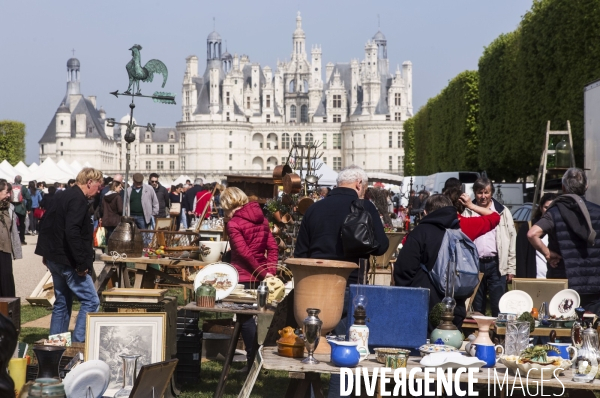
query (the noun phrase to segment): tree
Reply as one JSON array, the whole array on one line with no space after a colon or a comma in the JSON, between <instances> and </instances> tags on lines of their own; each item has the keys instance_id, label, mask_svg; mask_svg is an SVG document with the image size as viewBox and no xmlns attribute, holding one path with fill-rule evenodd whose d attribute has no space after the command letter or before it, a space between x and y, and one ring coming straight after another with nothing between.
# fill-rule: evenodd
<instances>
[{"instance_id":1,"label":"tree","mask_svg":"<svg viewBox=\"0 0 600 398\"><path fill-rule=\"evenodd\" d=\"M5 159L14 166L20 161L24 161L25 157L25 124L17 121L3 120L0 123L0 161Z\"/></svg>"}]
</instances>

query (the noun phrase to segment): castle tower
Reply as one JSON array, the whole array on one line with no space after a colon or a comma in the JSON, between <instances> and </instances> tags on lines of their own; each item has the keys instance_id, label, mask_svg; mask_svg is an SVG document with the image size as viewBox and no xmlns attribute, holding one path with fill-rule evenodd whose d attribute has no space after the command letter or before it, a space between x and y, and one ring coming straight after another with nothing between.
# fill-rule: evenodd
<instances>
[{"instance_id":1,"label":"castle tower","mask_svg":"<svg viewBox=\"0 0 600 398\"><path fill-rule=\"evenodd\" d=\"M56 138L71 138L71 113L68 106L63 102L57 110L55 119L56 125Z\"/></svg>"},{"instance_id":2,"label":"castle tower","mask_svg":"<svg viewBox=\"0 0 600 398\"><path fill-rule=\"evenodd\" d=\"M379 72L380 75L389 75L389 61L387 57L387 42L386 38L380 30L373 36L373 40L377 46L377 52L378 50L377 56Z\"/></svg>"},{"instance_id":3,"label":"castle tower","mask_svg":"<svg viewBox=\"0 0 600 398\"><path fill-rule=\"evenodd\" d=\"M412 94L412 61L405 61L402 65L402 75L404 79L405 84L406 96L406 104L407 108L406 112L409 117L413 115Z\"/></svg>"},{"instance_id":4,"label":"castle tower","mask_svg":"<svg viewBox=\"0 0 600 398\"><path fill-rule=\"evenodd\" d=\"M68 101L69 95L76 95L80 94L80 61L76 58L70 58L67 63L67 90L66 97Z\"/></svg>"},{"instance_id":5,"label":"castle tower","mask_svg":"<svg viewBox=\"0 0 600 398\"><path fill-rule=\"evenodd\" d=\"M293 45L292 60L301 59L306 59L305 45L306 37L304 32L302 28L302 19L299 11L296 20L296 29L293 34Z\"/></svg>"}]
</instances>

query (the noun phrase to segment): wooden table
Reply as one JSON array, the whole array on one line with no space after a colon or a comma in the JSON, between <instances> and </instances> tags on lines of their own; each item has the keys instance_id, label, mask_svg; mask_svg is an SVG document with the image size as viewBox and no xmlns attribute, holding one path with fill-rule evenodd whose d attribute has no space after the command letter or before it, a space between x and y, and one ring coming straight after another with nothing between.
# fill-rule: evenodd
<instances>
[{"instance_id":1,"label":"wooden table","mask_svg":"<svg viewBox=\"0 0 600 398\"><path fill-rule=\"evenodd\" d=\"M329 355L315 354L315 358L322 362L316 365L304 365L300 359L289 358L278 356L276 347L260 347L259 352L259 360L262 360L262 368L269 370L278 370L304 374L304 378L294 378L289 386L286 397L304 397L304 392L309 390L311 383L316 397L321 397L315 383L319 378L319 373L339 374L340 369L329 362ZM550 380L544 379L543 386L560 388L579 389L600 391L600 380L595 380L590 383L577 383L572 381L573 373L570 369L565 371L563 376L559 377L560 382L554 378ZM508 387L512 388L515 377L504 365L499 363L488 373L488 369L483 369L475 375L478 384L487 384L490 380L490 392L493 391L494 375L494 368L501 381L507 372ZM371 354L368 359L360 362L358 366L367 369L368 373L372 374L374 368L383 368L382 364L376 362L375 355ZM424 368L420 363L421 357L414 357L410 356L407 365L407 376L411 369L419 367ZM533 392L539 386L540 379L527 378L523 376L521 378L523 385L530 385ZM415 378L425 379L425 372L415 372ZM460 374L460 382L468 382L468 374ZM393 374L390 386L386 387L386 391L393 391ZM436 379L436 373L429 373L428 378ZM504 397L505 389L501 392L498 387L499 394ZM521 386L517 377L516 386ZM301 380L296 382L293 380Z\"/></svg>"},{"instance_id":2,"label":"wooden table","mask_svg":"<svg viewBox=\"0 0 600 398\"><path fill-rule=\"evenodd\" d=\"M153 282L157 278L163 279L166 283L180 286L184 288L184 298L186 297L185 289L193 289L193 283L185 279L185 271L187 267L193 267L202 268L209 264L205 262L193 260L175 260L166 258L130 257L123 259L113 260L112 256L104 254L99 258L106 263L96 282L96 286L98 294L108 286L106 285L110 282L114 285L118 283L119 287L130 288L141 288L144 278L151 277ZM181 278L176 276L148 266L150 264L157 264L164 268L179 269L181 272ZM135 263L135 279L133 287L130 282L126 263Z\"/></svg>"},{"instance_id":3,"label":"wooden table","mask_svg":"<svg viewBox=\"0 0 600 398\"><path fill-rule=\"evenodd\" d=\"M236 347L240 336L242 324L251 318L255 315L261 315L266 314L270 316L274 315L274 311L270 310L263 312L256 309L251 309L241 308L231 303L216 303L214 308L200 307L193 303L188 303L183 309L194 311L208 312L227 313L235 314L236 316L233 333L231 337L222 371L218 385L213 395L214 398L218 398L222 397L227 378L235 352ZM249 368L253 364L248 364Z\"/></svg>"}]
</instances>

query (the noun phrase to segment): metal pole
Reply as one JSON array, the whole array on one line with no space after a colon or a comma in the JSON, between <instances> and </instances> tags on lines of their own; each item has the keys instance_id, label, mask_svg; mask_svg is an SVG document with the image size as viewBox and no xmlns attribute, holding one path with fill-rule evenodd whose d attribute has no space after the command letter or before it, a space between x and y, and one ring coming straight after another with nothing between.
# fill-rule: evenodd
<instances>
[{"instance_id":1,"label":"metal pole","mask_svg":"<svg viewBox=\"0 0 600 398\"><path fill-rule=\"evenodd\" d=\"M130 207L128 189L127 185L129 180L130 164L130 149L131 145L128 141L126 144L126 168L125 177L124 190L125 188L124 197L124 208L123 215L129 217L130 215ZM129 132L129 127L128 130Z\"/></svg>"}]
</instances>

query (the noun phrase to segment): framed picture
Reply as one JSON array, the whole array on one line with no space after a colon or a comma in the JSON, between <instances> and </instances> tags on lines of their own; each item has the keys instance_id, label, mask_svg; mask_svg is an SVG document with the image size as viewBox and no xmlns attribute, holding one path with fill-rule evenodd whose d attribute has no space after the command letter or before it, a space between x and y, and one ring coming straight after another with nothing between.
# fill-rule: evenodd
<instances>
[{"instance_id":1,"label":"framed picture","mask_svg":"<svg viewBox=\"0 0 600 398\"><path fill-rule=\"evenodd\" d=\"M166 341L166 313L88 313L85 348L85 360L102 360L108 364L111 372L109 390L122 388L123 379L123 362L119 355L126 354L137 354L141 355L137 362L137 372L142 366L164 361Z\"/></svg>"},{"instance_id":2,"label":"framed picture","mask_svg":"<svg viewBox=\"0 0 600 398\"><path fill-rule=\"evenodd\" d=\"M512 285L513 290L519 290L524 291L530 295L533 301L534 308L540 308L542 302L550 302L554 295L563 290L568 288L568 279L554 279L520 278L513 278Z\"/></svg>"}]
</instances>

